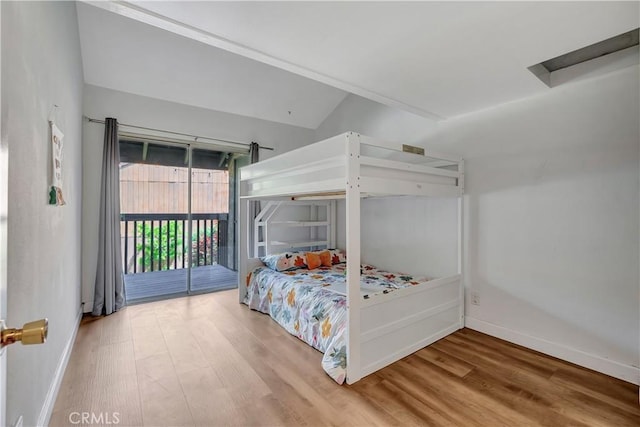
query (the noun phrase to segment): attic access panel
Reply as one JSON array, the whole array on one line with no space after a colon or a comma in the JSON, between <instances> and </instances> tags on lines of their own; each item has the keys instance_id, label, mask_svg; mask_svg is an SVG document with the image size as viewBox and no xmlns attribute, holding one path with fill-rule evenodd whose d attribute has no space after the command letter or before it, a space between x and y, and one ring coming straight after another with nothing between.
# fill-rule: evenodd
<instances>
[{"instance_id":1,"label":"attic access panel","mask_svg":"<svg viewBox=\"0 0 640 427\"><path fill-rule=\"evenodd\" d=\"M635 46L639 45L639 28L593 44L553 58L545 61L541 63L549 72L553 72L565 68L590 60L619 51Z\"/></svg>"},{"instance_id":2,"label":"attic access panel","mask_svg":"<svg viewBox=\"0 0 640 427\"><path fill-rule=\"evenodd\" d=\"M185 147L165 145L158 145L150 143L145 146L144 142L125 140L120 140L120 161L123 163L133 163L157 165L177 167L188 167L188 158L185 154ZM193 149L192 167L195 169L228 170L228 153L208 150L197 149Z\"/></svg>"},{"instance_id":3,"label":"attic access panel","mask_svg":"<svg viewBox=\"0 0 640 427\"><path fill-rule=\"evenodd\" d=\"M529 67L527 69L549 87L554 87L561 84L580 79L603 74L640 63L639 42L639 28L632 30L616 36L544 61Z\"/></svg>"}]
</instances>

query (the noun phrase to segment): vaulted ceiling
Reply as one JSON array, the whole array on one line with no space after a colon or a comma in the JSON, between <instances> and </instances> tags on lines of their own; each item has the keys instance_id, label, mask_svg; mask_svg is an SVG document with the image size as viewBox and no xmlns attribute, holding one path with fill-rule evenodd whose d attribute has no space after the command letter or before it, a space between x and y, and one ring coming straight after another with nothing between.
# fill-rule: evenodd
<instances>
[{"instance_id":1,"label":"vaulted ceiling","mask_svg":"<svg viewBox=\"0 0 640 427\"><path fill-rule=\"evenodd\" d=\"M331 113L347 94L343 91L307 78L164 30L99 8L80 3L78 7L79 25L85 82L94 85L159 99L314 129Z\"/></svg>"},{"instance_id":2,"label":"vaulted ceiling","mask_svg":"<svg viewBox=\"0 0 640 427\"><path fill-rule=\"evenodd\" d=\"M78 10L86 81L92 84L163 99L311 128L316 128L349 92L431 118L447 118L552 90L527 70L528 66L639 27L639 2L170 2L99 3L94 6L79 3Z\"/></svg>"}]
</instances>

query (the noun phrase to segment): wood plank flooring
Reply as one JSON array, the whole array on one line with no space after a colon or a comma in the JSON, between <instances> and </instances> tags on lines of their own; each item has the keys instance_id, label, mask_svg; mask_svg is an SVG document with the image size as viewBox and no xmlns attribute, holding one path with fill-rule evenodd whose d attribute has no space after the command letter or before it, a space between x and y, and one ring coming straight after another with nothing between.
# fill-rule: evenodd
<instances>
[{"instance_id":1,"label":"wood plank flooring","mask_svg":"<svg viewBox=\"0 0 640 427\"><path fill-rule=\"evenodd\" d=\"M56 403L50 426L78 425L76 413L89 412L103 417L96 425L113 424L114 411L121 426L224 426L228 425L363 426L385 425L476 426L640 426L638 387L467 329L462 330L350 386L337 386L320 367L321 354L289 334L267 316L250 310L237 302L237 290L209 294L132 306L105 318L85 319L80 329Z\"/></svg>"}]
</instances>

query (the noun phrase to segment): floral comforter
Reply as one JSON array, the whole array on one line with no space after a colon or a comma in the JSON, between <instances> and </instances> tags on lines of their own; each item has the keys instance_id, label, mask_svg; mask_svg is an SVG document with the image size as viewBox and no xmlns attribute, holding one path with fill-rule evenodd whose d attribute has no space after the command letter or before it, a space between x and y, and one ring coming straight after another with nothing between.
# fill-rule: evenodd
<instances>
[{"instance_id":1,"label":"floral comforter","mask_svg":"<svg viewBox=\"0 0 640 427\"><path fill-rule=\"evenodd\" d=\"M254 270L248 279L247 286L247 294L244 301L250 308L268 314L289 332L323 353L322 367L337 383L342 384L346 377L346 350L347 346L346 327L347 321L345 264L337 264L330 267L321 267L313 270L301 269L290 271L278 272L265 267L260 267ZM387 293L397 289L416 285L427 280L426 278L415 278L408 275L385 272L364 264L361 268L361 295L366 299L381 293Z\"/></svg>"}]
</instances>

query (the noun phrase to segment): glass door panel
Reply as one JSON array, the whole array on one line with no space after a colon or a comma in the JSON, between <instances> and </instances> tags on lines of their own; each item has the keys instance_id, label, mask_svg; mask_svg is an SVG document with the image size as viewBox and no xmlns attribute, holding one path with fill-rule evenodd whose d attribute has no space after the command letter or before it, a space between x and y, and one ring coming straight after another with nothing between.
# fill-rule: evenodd
<instances>
[{"instance_id":1,"label":"glass door panel","mask_svg":"<svg viewBox=\"0 0 640 427\"><path fill-rule=\"evenodd\" d=\"M121 163L120 168L121 229L123 263L125 276L125 293L128 303L147 301L187 293L191 242L189 231L189 152L187 146L171 145L156 143L120 140Z\"/></svg>"},{"instance_id":2,"label":"glass door panel","mask_svg":"<svg viewBox=\"0 0 640 427\"><path fill-rule=\"evenodd\" d=\"M200 149L192 149L191 190L191 208L192 212L191 231L192 240L191 244L192 252L190 284L190 292L197 293L233 288L237 286L237 273L233 267L233 256L229 239L229 172L228 168L232 158L231 153Z\"/></svg>"}]
</instances>

